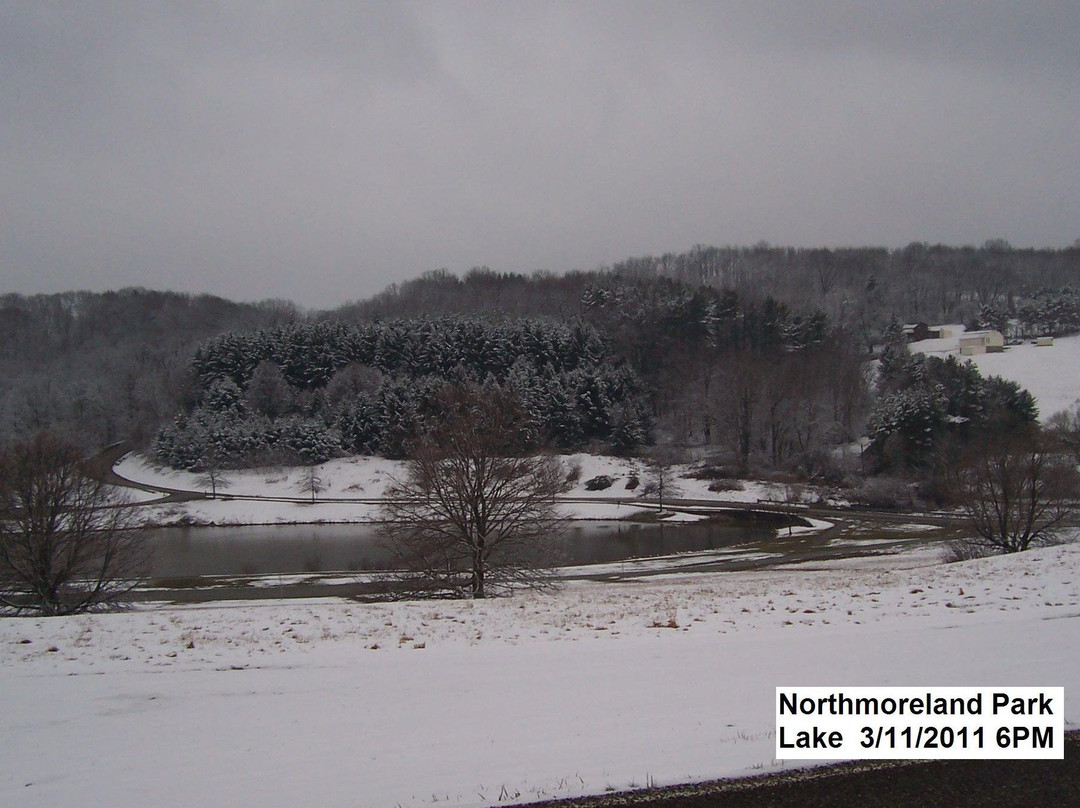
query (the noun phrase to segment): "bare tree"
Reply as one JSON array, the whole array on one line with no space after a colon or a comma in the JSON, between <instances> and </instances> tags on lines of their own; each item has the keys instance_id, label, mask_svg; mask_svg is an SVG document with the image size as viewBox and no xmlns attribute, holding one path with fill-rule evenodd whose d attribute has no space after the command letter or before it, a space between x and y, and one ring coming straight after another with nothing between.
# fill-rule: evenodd
<instances>
[{"instance_id":1,"label":"bare tree","mask_svg":"<svg viewBox=\"0 0 1080 808\"><path fill-rule=\"evenodd\" d=\"M664 515L665 496L668 500L682 493L672 466L681 459L680 453L675 450L656 447L650 453L647 459L648 465L647 475L643 493L647 497L656 497L658 501L658 510L660 514Z\"/></svg>"},{"instance_id":2,"label":"bare tree","mask_svg":"<svg viewBox=\"0 0 1080 808\"><path fill-rule=\"evenodd\" d=\"M211 447L204 454L200 462L201 470L196 480L200 485L211 488L211 498L216 498L219 488L223 489L228 487L230 483L222 466L221 454Z\"/></svg>"},{"instance_id":3,"label":"bare tree","mask_svg":"<svg viewBox=\"0 0 1080 808\"><path fill-rule=\"evenodd\" d=\"M1024 551L1034 546L1052 542L1065 521L1073 512L1080 487L1076 468L1066 458L1044 451L1036 435L1022 434L1011 438L998 438L967 458L958 471L958 493L974 534L967 543L986 552L1009 553Z\"/></svg>"},{"instance_id":4,"label":"bare tree","mask_svg":"<svg viewBox=\"0 0 1080 808\"><path fill-rule=\"evenodd\" d=\"M737 454L740 472L744 474L749 471L750 459L760 407L761 389L763 385L762 357L748 349L730 354L725 360L722 382L716 389L716 402L717 420Z\"/></svg>"},{"instance_id":5,"label":"bare tree","mask_svg":"<svg viewBox=\"0 0 1080 808\"><path fill-rule=\"evenodd\" d=\"M1069 409L1057 412L1048 419L1047 424L1048 430L1053 440L1063 449L1071 453L1075 462L1080 464L1080 399Z\"/></svg>"},{"instance_id":6,"label":"bare tree","mask_svg":"<svg viewBox=\"0 0 1080 808\"><path fill-rule=\"evenodd\" d=\"M12 612L57 615L79 613L120 601L137 585L145 571L147 557L141 535L132 525L132 508L108 485L87 475L78 448L41 433L25 443L18 443L0 457L0 605Z\"/></svg>"},{"instance_id":7,"label":"bare tree","mask_svg":"<svg viewBox=\"0 0 1080 808\"><path fill-rule=\"evenodd\" d=\"M244 398L248 409L273 419L288 412L292 404L293 393L279 365L270 361L262 361L257 365L247 386Z\"/></svg>"},{"instance_id":8,"label":"bare tree","mask_svg":"<svg viewBox=\"0 0 1080 808\"><path fill-rule=\"evenodd\" d=\"M312 465L305 468L298 486L299 490L303 491L310 494L312 503L316 502L317 495L326 490L327 486L320 474L319 475L317 466Z\"/></svg>"},{"instance_id":9,"label":"bare tree","mask_svg":"<svg viewBox=\"0 0 1080 808\"><path fill-rule=\"evenodd\" d=\"M229 482L223 470L214 466L212 467L206 467L203 471L197 478L198 484L210 488L211 498L214 499L217 497L218 489L228 488Z\"/></svg>"},{"instance_id":10,"label":"bare tree","mask_svg":"<svg viewBox=\"0 0 1080 808\"><path fill-rule=\"evenodd\" d=\"M512 394L495 387L446 389L439 402L446 416L411 446L406 475L386 489L383 535L414 594L481 598L519 586L543 586L547 579L543 571L554 563L553 546L562 519L557 512L555 496L566 489L566 475L557 459L525 452L519 442L526 419Z\"/></svg>"}]
</instances>

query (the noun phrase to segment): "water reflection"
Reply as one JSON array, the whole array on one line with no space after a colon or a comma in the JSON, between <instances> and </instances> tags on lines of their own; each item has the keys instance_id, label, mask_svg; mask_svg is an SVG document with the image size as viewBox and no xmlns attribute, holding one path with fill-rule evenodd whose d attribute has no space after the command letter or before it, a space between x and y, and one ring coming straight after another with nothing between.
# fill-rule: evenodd
<instances>
[{"instance_id":1,"label":"water reflection","mask_svg":"<svg viewBox=\"0 0 1080 808\"><path fill-rule=\"evenodd\" d=\"M204 575L245 575L377 570L386 567L390 554L380 545L373 525L354 525L325 525L165 528L148 531L147 536L154 553L152 577L194 577ZM573 522L560 542L560 565L581 565L712 549L769 538L774 532L768 528L734 526L728 522L710 521L677 525L638 524L614 521Z\"/></svg>"}]
</instances>

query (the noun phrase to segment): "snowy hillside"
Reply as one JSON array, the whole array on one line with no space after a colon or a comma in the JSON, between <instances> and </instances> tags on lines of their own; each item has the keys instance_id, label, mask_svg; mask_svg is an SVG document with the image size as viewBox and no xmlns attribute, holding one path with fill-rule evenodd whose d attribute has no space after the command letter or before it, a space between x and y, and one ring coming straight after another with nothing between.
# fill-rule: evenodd
<instances>
[{"instance_id":1,"label":"snowy hillside","mask_svg":"<svg viewBox=\"0 0 1080 808\"><path fill-rule=\"evenodd\" d=\"M219 485L219 498L140 508L140 517L157 524L245 524L361 522L377 519L379 499L392 478L405 474L404 462L365 456L335 459L314 467L322 488L313 506L305 486L306 468L265 468L225 472ZM640 501L647 478L646 466L637 460L578 454L561 457L565 469L576 477L564 497L563 511L570 517L594 519L622 518L630 514L632 503ZM785 493L781 485L753 482L732 483L729 490L718 492L709 491L710 480L684 479L689 467L673 467L671 496L727 503L752 503L783 498ZM114 469L119 475L144 485L188 491L209 492L209 485L194 473L162 468L147 461L143 455L129 454ZM604 476L610 480L610 487L590 489L590 482ZM622 500L623 505L572 501L593 499Z\"/></svg>"},{"instance_id":2,"label":"snowy hillside","mask_svg":"<svg viewBox=\"0 0 1080 808\"><path fill-rule=\"evenodd\" d=\"M1040 418L1044 421L1055 413L1070 407L1080 398L1080 334L1055 340L1053 346L1041 347L1029 343L1007 347L1003 353L991 353L968 357L975 362L983 376L995 375L1015 381L1034 395L1038 403ZM962 325L951 325L955 337L926 340L910 344L911 351L944 356L951 354L959 356L959 336L964 330Z\"/></svg>"}]
</instances>

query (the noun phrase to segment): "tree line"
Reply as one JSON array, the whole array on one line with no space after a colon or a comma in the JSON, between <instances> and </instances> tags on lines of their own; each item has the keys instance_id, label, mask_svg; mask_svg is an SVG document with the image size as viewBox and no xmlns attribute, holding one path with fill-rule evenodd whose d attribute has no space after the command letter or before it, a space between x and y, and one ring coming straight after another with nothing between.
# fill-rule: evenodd
<instances>
[{"instance_id":1,"label":"tree line","mask_svg":"<svg viewBox=\"0 0 1080 808\"><path fill-rule=\"evenodd\" d=\"M314 464L341 453L374 453L392 457L404 457L408 443L432 420L440 418L440 393L445 386L480 384L513 392L524 410L528 445L577 450L596 440L617 451L629 451L649 441L651 424L645 387L631 366L614 359L597 331L586 323L569 324L530 319L493 322L477 318L438 318L367 323L315 322L220 336L197 348L190 367L194 381L188 407L154 439L154 452L159 461L181 468L297 461Z\"/></svg>"},{"instance_id":2,"label":"tree line","mask_svg":"<svg viewBox=\"0 0 1080 808\"><path fill-rule=\"evenodd\" d=\"M162 462L185 468L256 462L315 462L337 453L375 453L399 458L426 421L439 417L436 400L442 386L478 383L505 387L522 401L533 445L570 452L592 445L602 451L629 453L654 442L732 447L745 471L755 457L775 465L796 462L856 435L866 407L865 355L851 335L833 326L822 312L796 310L772 298L756 298L665 278L624 277L609 273L592 273L559 283L574 285L580 294L573 318L452 315L354 322L337 312L309 322L221 335L199 346L190 363L192 386L182 413L156 436L155 453ZM428 287L477 283L437 273L394 294L426 297ZM521 277L500 280L482 272L483 287L520 288ZM556 283L543 276L535 283Z\"/></svg>"},{"instance_id":3,"label":"tree line","mask_svg":"<svg viewBox=\"0 0 1080 808\"><path fill-rule=\"evenodd\" d=\"M5 443L44 430L60 431L94 448L125 437L146 443L163 429L205 444L209 432L231 435L219 443L222 457L253 456L276 444L287 457L317 457L333 451L399 452L414 423L430 411L435 388L446 380L497 381L526 398L541 442L565 449L596 442L623 452L651 441L727 449L744 470L757 463L796 469L816 466L823 451L862 434L879 391L869 385L866 362L894 320L957 321L984 328L1012 326L1014 338L1080 329L1080 250L1019 250L995 240L976 248L915 243L897 251L880 248L811 249L697 246L684 253L632 258L590 271L522 275L477 268L460 277L441 269L389 288L373 298L325 312L302 312L288 303L237 304L215 298L140 290L0 298L0 435ZM582 361L570 340L575 328L593 355ZM194 448L187 446L172 461L190 465ZM566 330L553 341L552 323ZM515 337L496 332L506 324Z\"/></svg>"},{"instance_id":4,"label":"tree line","mask_svg":"<svg viewBox=\"0 0 1080 808\"><path fill-rule=\"evenodd\" d=\"M1057 297L1069 302L1072 319L1080 316L1075 293L1080 287L1080 243L1065 249L1017 249L1002 239L992 239L979 246L952 246L915 242L895 251L881 247L807 248L780 247L763 243L748 247L698 245L685 252L630 258L610 266L610 271L621 276L664 277L788 301L798 301L828 314L833 322L863 339L868 347L877 342L891 317L907 322L958 323L977 326L984 306L1031 324L1032 328L1053 327L1053 323L1031 316L1044 300Z\"/></svg>"}]
</instances>

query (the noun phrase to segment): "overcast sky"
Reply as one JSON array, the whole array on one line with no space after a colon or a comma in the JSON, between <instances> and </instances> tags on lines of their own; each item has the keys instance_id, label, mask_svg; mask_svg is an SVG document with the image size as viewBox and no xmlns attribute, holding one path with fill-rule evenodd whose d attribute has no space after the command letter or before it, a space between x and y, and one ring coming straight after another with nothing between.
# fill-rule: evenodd
<instances>
[{"instance_id":1,"label":"overcast sky","mask_svg":"<svg viewBox=\"0 0 1080 808\"><path fill-rule=\"evenodd\" d=\"M914 240L970 245L1001 237L1018 246L1065 247L1080 237L1080 2L918 0L643 2L197 2L0 0L0 292L30 293L132 286L212 293L236 299L288 298L308 307L331 307L439 267L459 273L479 264L506 271L589 269L634 255L688 250L693 244L904 245Z\"/></svg>"}]
</instances>

